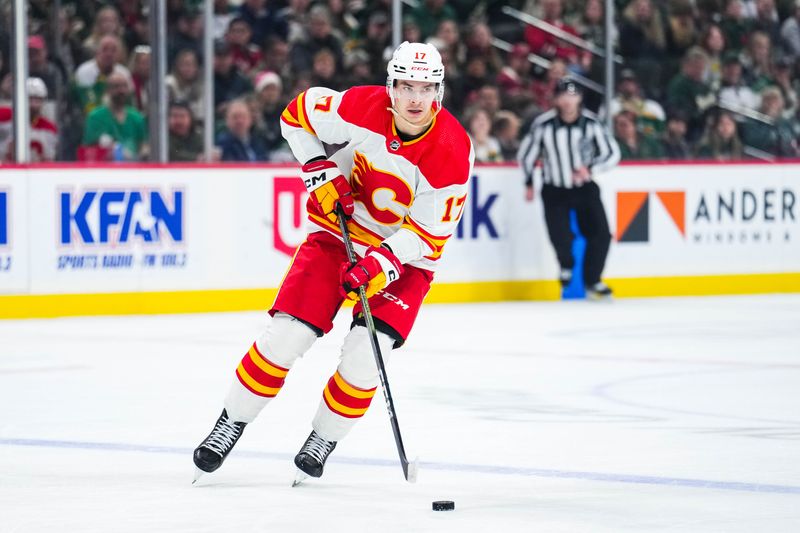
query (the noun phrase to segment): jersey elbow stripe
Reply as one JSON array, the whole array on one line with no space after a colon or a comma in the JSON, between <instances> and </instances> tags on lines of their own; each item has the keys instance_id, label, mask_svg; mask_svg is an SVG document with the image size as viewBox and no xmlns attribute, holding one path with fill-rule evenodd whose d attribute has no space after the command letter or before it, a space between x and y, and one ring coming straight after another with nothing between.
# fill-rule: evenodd
<instances>
[{"instance_id":1,"label":"jersey elbow stripe","mask_svg":"<svg viewBox=\"0 0 800 533\"><path fill-rule=\"evenodd\" d=\"M306 92L304 91L297 96L297 117L301 126L309 133L316 136L316 133L314 129L311 125L310 121L305 108L305 100Z\"/></svg>"},{"instance_id":2,"label":"jersey elbow stripe","mask_svg":"<svg viewBox=\"0 0 800 533\"><path fill-rule=\"evenodd\" d=\"M402 227L411 231L417 235L431 250L432 254L425 257L436 260L442 254L444 246L450 235L442 237L435 236L426 231L416 224L413 220L408 217L406 217L403 223Z\"/></svg>"},{"instance_id":3,"label":"jersey elbow stripe","mask_svg":"<svg viewBox=\"0 0 800 533\"><path fill-rule=\"evenodd\" d=\"M283 111L281 116L281 120L288 125L294 127L298 128L302 127L300 123L291 113L288 107Z\"/></svg>"},{"instance_id":4,"label":"jersey elbow stripe","mask_svg":"<svg viewBox=\"0 0 800 533\"><path fill-rule=\"evenodd\" d=\"M438 236L434 235L427 231L418 224L410 217L406 216L403 222L403 227L407 227L407 228L424 237L432 242L445 242L451 235L442 236Z\"/></svg>"},{"instance_id":5,"label":"jersey elbow stripe","mask_svg":"<svg viewBox=\"0 0 800 533\"><path fill-rule=\"evenodd\" d=\"M281 115L281 119L286 123L293 126L298 127L302 127L298 119L298 97L294 97L287 105Z\"/></svg>"},{"instance_id":6,"label":"jersey elbow stripe","mask_svg":"<svg viewBox=\"0 0 800 533\"><path fill-rule=\"evenodd\" d=\"M376 392L376 388L368 389L362 389L353 386L346 382L337 371L330 379L323 393L323 397L326 404L330 410L339 415L348 418L357 418L363 416L366 412Z\"/></svg>"},{"instance_id":7,"label":"jersey elbow stripe","mask_svg":"<svg viewBox=\"0 0 800 533\"><path fill-rule=\"evenodd\" d=\"M236 370L237 377L243 386L258 396L267 397L274 397L280 390L284 383L288 370L271 362L261 355L254 344L242 360Z\"/></svg>"}]
</instances>

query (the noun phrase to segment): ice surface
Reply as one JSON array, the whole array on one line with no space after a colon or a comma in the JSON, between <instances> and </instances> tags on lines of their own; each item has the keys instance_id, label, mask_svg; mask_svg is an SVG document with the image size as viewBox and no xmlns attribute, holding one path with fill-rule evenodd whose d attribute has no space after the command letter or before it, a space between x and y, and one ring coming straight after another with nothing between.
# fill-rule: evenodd
<instances>
[{"instance_id":1,"label":"ice surface","mask_svg":"<svg viewBox=\"0 0 800 533\"><path fill-rule=\"evenodd\" d=\"M413 486L404 481L380 394L365 418L333 453L323 478L292 488L292 457L305 440L324 384L336 365L339 346L350 322L344 310L333 333L321 339L290 373L281 395L249 426L225 466L192 486L191 451L213 426L236 364L267 321L264 313L251 313L0 321L0 532L202 532L432 531L595 532L800 532L800 295L624 300L611 303L549 302L424 307L407 347L392 353L388 372L409 457L420 456L419 482ZM431 512L432 500L455 500L456 512Z\"/></svg>"}]
</instances>

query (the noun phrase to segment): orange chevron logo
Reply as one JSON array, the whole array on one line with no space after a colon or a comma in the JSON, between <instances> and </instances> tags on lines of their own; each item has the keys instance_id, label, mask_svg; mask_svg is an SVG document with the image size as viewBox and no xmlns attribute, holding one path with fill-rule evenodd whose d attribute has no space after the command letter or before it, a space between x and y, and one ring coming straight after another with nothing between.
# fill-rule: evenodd
<instances>
[{"instance_id":1,"label":"orange chevron logo","mask_svg":"<svg viewBox=\"0 0 800 533\"><path fill-rule=\"evenodd\" d=\"M616 218L617 222L615 239L619 242L649 242L649 229L650 221L649 212L650 198L652 194L658 199L668 215L675 225L681 235L685 238L686 233L685 210L685 191L618 191L617 196Z\"/></svg>"}]
</instances>

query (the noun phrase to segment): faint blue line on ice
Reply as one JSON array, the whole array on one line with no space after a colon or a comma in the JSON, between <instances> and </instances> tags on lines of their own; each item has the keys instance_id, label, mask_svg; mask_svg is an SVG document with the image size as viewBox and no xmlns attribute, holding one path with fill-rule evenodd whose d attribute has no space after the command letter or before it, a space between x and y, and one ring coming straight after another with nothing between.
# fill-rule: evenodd
<instances>
[{"instance_id":1,"label":"faint blue line on ice","mask_svg":"<svg viewBox=\"0 0 800 533\"><path fill-rule=\"evenodd\" d=\"M721 481L685 478L621 474L579 471L571 471L524 467L514 467L457 463L429 462L421 462L419 466L424 469L454 472L498 475L554 478L665 486L749 492L788 494L800 494L800 486L751 483L747 482ZM0 439L0 445L69 449L138 452L183 455L189 456L193 451L188 448L120 443L67 441L17 438L19 439ZM397 467L398 460L345 457L333 457L330 461L334 463L364 466ZM293 455L283 453L236 450L233 454L240 457L275 460L291 460Z\"/></svg>"},{"instance_id":2,"label":"faint blue line on ice","mask_svg":"<svg viewBox=\"0 0 800 533\"><path fill-rule=\"evenodd\" d=\"M618 379L595 385L591 392L592 395L617 404L625 406L657 411L721 419L737 420L749 422L758 422L772 424L781 424L794 426L800 424L798 420L783 420L757 417L715 413L689 409L683 409L659 406L618 398L609 391L619 386L643 381L690 376L705 374L716 374L737 372L744 371L737 369L710 369L708 370L700 370L673 372L639 375Z\"/></svg>"}]
</instances>

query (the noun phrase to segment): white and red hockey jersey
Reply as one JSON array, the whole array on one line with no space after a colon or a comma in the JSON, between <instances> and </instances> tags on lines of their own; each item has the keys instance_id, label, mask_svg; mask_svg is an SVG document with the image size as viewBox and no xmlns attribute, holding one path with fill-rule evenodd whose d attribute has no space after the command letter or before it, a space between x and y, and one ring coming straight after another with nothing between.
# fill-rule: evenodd
<instances>
[{"instance_id":1,"label":"white and red hockey jersey","mask_svg":"<svg viewBox=\"0 0 800 533\"><path fill-rule=\"evenodd\" d=\"M40 115L32 121L29 131L30 145L30 156L31 162L46 162L55 160L58 141L58 133L56 125ZM13 128L13 112L10 107L0 106L0 161L11 161L15 158L10 147L14 135Z\"/></svg>"},{"instance_id":2,"label":"white and red hockey jersey","mask_svg":"<svg viewBox=\"0 0 800 533\"><path fill-rule=\"evenodd\" d=\"M362 256L367 246L376 246L385 241L402 263L434 271L445 244L454 231L463 211L474 160L474 153L470 139L461 124L444 108L437 114L431 127L420 137L404 143L397 132L389 98L383 86L362 86L339 92L315 86L298 95L283 112L281 123L282 132L297 159L302 163L326 155L324 145L346 145L329 157L349 179L355 199L355 212L348 225L357 253ZM310 224L309 231L326 231L341 237L338 225L315 210L310 202L307 206Z\"/></svg>"}]
</instances>

